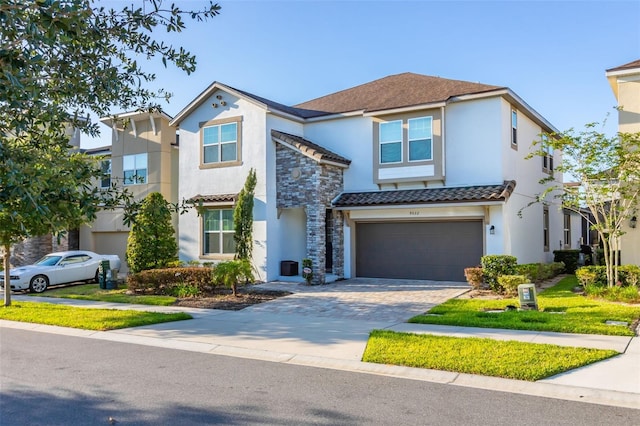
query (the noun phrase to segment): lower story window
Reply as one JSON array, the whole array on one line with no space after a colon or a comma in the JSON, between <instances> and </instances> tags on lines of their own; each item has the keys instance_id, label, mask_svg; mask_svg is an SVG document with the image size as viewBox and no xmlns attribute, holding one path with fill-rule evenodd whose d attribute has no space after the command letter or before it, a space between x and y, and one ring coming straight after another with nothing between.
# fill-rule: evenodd
<instances>
[{"instance_id":1,"label":"lower story window","mask_svg":"<svg viewBox=\"0 0 640 426\"><path fill-rule=\"evenodd\" d=\"M209 209L204 211L203 216L203 254L234 254L235 250L233 214L233 209L228 208L226 209Z\"/></svg>"}]
</instances>

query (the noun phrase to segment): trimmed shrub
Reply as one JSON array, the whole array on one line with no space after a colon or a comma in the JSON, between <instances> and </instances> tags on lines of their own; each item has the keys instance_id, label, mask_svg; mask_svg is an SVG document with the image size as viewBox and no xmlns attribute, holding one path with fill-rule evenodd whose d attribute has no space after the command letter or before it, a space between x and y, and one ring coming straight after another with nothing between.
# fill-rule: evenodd
<instances>
[{"instance_id":1,"label":"trimmed shrub","mask_svg":"<svg viewBox=\"0 0 640 426\"><path fill-rule=\"evenodd\" d=\"M587 286L594 285L602 287L602 286L607 287L606 271L606 267L602 266L591 265L578 268L575 273L576 277L582 286L586 288Z\"/></svg>"},{"instance_id":2,"label":"trimmed shrub","mask_svg":"<svg viewBox=\"0 0 640 426\"><path fill-rule=\"evenodd\" d=\"M640 265L624 265L619 267L619 278L623 286L635 287L639 287L640 283Z\"/></svg>"},{"instance_id":3,"label":"trimmed shrub","mask_svg":"<svg viewBox=\"0 0 640 426\"><path fill-rule=\"evenodd\" d=\"M180 268L172 268L147 270L127 276L127 286L130 291L161 295L172 295L174 291L173 288L186 285L194 287L200 292L208 290L214 286L212 278L212 269L208 268L194 267L184 267Z\"/></svg>"},{"instance_id":4,"label":"trimmed shrub","mask_svg":"<svg viewBox=\"0 0 640 426\"><path fill-rule=\"evenodd\" d=\"M215 283L219 285L223 285L231 288L234 296L237 296L237 288L238 284L251 282L255 280L253 273L252 267L249 261L245 259L241 259L239 260L228 261L217 264L213 272L213 278ZM201 269L207 270L205 267Z\"/></svg>"},{"instance_id":5,"label":"trimmed shrub","mask_svg":"<svg viewBox=\"0 0 640 426\"><path fill-rule=\"evenodd\" d=\"M530 282L526 275L502 275L497 278L499 284L502 288L506 295L513 296L518 294L518 285L523 284Z\"/></svg>"},{"instance_id":6,"label":"trimmed shrub","mask_svg":"<svg viewBox=\"0 0 640 426\"><path fill-rule=\"evenodd\" d=\"M573 274L576 270L578 266L578 262L580 253L580 250L553 250L554 256L554 262L560 262L564 263L564 273Z\"/></svg>"},{"instance_id":7,"label":"trimmed shrub","mask_svg":"<svg viewBox=\"0 0 640 426\"><path fill-rule=\"evenodd\" d=\"M517 271L517 258L509 255L486 255L481 258L481 266L482 266L485 283L494 291L501 293L503 291L498 282L497 278L502 275L514 275Z\"/></svg>"},{"instance_id":8,"label":"trimmed shrub","mask_svg":"<svg viewBox=\"0 0 640 426\"><path fill-rule=\"evenodd\" d=\"M518 264L516 270L518 275L523 275L527 276L530 282L539 282L543 280L543 273L542 268L543 264L539 263L530 263L528 264Z\"/></svg>"},{"instance_id":9,"label":"trimmed shrub","mask_svg":"<svg viewBox=\"0 0 640 426\"><path fill-rule=\"evenodd\" d=\"M470 267L464 269L464 274L467 281L474 289L478 289L482 286L483 282L483 271L481 267Z\"/></svg>"}]
</instances>

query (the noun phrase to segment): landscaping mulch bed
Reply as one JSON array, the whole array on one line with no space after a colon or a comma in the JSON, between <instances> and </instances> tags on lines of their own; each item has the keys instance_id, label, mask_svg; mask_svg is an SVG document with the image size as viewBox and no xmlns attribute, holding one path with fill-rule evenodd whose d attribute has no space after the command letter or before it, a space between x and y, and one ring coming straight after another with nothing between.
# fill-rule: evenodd
<instances>
[{"instance_id":1,"label":"landscaping mulch bed","mask_svg":"<svg viewBox=\"0 0 640 426\"><path fill-rule=\"evenodd\" d=\"M291 292L266 290L246 289L239 288L237 297L233 295L230 289L218 289L198 297L179 298L173 306L178 306L198 308L228 310L240 310L253 305L269 301L292 294Z\"/></svg>"}]
</instances>

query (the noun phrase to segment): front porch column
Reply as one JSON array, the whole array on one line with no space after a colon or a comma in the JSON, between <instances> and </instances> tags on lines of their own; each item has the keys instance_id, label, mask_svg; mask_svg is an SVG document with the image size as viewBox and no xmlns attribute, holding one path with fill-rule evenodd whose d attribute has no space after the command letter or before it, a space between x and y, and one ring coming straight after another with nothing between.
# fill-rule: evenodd
<instances>
[{"instance_id":1,"label":"front porch column","mask_svg":"<svg viewBox=\"0 0 640 426\"><path fill-rule=\"evenodd\" d=\"M331 254L333 257L333 274L339 277L344 277L344 225L343 212L336 210L332 210L333 231L332 240L333 253Z\"/></svg>"},{"instance_id":2,"label":"front porch column","mask_svg":"<svg viewBox=\"0 0 640 426\"><path fill-rule=\"evenodd\" d=\"M307 256L312 262L313 275L312 284L324 284L326 275L325 270L326 248L325 226L326 206L316 203L314 203L306 206L306 234Z\"/></svg>"}]
</instances>

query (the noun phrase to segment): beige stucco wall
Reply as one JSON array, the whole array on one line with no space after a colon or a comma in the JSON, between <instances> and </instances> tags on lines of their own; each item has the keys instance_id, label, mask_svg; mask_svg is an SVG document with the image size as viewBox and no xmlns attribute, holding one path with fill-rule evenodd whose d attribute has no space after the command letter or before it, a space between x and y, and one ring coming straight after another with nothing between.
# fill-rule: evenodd
<instances>
[{"instance_id":1,"label":"beige stucco wall","mask_svg":"<svg viewBox=\"0 0 640 426\"><path fill-rule=\"evenodd\" d=\"M141 113L139 114L125 114L130 120L135 122L135 128L130 122L125 124L121 123L111 130L112 134L111 159L112 181L121 187L123 176L123 156L128 155L147 153L147 184L126 185L126 189L138 200L153 192L160 192L167 201L174 203L178 202L178 148L174 146L176 133L175 128L169 126L169 120L165 115ZM123 224L123 214L121 208L113 211L105 211L99 212L95 221L91 224L80 229L80 247L103 254L118 254L121 258L123 266L121 273L129 271L124 256L129 228ZM178 221L177 215L174 215L172 223L177 232ZM154 119L155 131L152 124L150 119Z\"/></svg>"},{"instance_id":2,"label":"beige stucco wall","mask_svg":"<svg viewBox=\"0 0 640 426\"><path fill-rule=\"evenodd\" d=\"M628 70L620 72L613 72L608 75L613 90L617 97L618 105L621 109L618 114L619 132L628 133L633 133L640 132L640 69ZM621 246L621 260L623 264L633 264L640 265L640 227L634 228L630 228L627 222L623 227L624 234L621 238L620 242Z\"/></svg>"}]
</instances>

